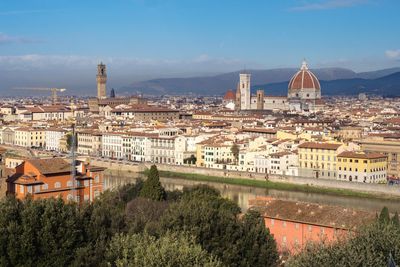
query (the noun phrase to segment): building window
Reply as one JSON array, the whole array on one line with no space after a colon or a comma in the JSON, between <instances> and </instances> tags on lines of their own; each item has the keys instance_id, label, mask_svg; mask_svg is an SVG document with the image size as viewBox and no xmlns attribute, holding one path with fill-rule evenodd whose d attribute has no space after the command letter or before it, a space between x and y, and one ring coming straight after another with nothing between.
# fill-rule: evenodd
<instances>
[{"instance_id":1,"label":"building window","mask_svg":"<svg viewBox=\"0 0 400 267\"><path fill-rule=\"evenodd\" d=\"M68 187L72 187L73 186L73 182L72 181L68 181L67 184Z\"/></svg>"},{"instance_id":2,"label":"building window","mask_svg":"<svg viewBox=\"0 0 400 267\"><path fill-rule=\"evenodd\" d=\"M308 231L311 232L312 230L312 226L310 224L308 227Z\"/></svg>"},{"instance_id":3,"label":"building window","mask_svg":"<svg viewBox=\"0 0 400 267\"><path fill-rule=\"evenodd\" d=\"M48 184L43 184L42 186L42 190L47 190L48 188Z\"/></svg>"},{"instance_id":4,"label":"building window","mask_svg":"<svg viewBox=\"0 0 400 267\"><path fill-rule=\"evenodd\" d=\"M299 223L296 223L295 226L296 229L299 229Z\"/></svg>"},{"instance_id":5,"label":"building window","mask_svg":"<svg viewBox=\"0 0 400 267\"><path fill-rule=\"evenodd\" d=\"M274 223L274 219L271 219L271 224L273 227Z\"/></svg>"},{"instance_id":6,"label":"building window","mask_svg":"<svg viewBox=\"0 0 400 267\"><path fill-rule=\"evenodd\" d=\"M54 185L55 188L60 188L61 187L61 183L60 182L56 182Z\"/></svg>"},{"instance_id":7,"label":"building window","mask_svg":"<svg viewBox=\"0 0 400 267\"><path fill-rule=\"evenodd\" d=\"M20 193L23 194L24 192L24 186L23 185L19 185L20 189Z\"/></svg>"}]
</instances>

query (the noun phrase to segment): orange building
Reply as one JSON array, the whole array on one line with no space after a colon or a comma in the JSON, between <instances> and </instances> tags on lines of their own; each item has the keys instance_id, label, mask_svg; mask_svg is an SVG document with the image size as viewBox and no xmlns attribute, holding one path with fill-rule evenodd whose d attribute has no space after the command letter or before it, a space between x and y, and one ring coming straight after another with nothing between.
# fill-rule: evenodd
<instances>
[{"instance_id":1,"label":"orange building","mask_svg":"<svg viewBox=\"0 0 400 267\"><path fill-rule=\"evenodd\" d=\"M287 251L293 253L300 251L309 241L318 242L330 242L336 240L341 237L345 237L349 234L357 230L358 227L375 219L375 214L371 212L356 210L335 206L322 205L314 203L296 202L276 199L265 197L260 197L249 201L252 208L258 210L264 218L266 226L274 237L278 246L278 250L282 252Z\"/></svg>"},{"instance_id":2,"label":"orange building","mask_svg":"<svg viewBox=\"0 0 400 267\"><path fill-rule=\"evenodd\" d=\"M51 158L49 159L34 159L26 160L15 168L15 173L7 179L7 188L8 194L13 194L19 199L24 199L29 195L34 199L56 197L60 197L67 201L75 200L79 203L83 203L83 201L93 201L103 190L103 173L106 168L91 166L77 160L76 173L75 178L72 180L72 172L71 163L61 158Z\"/></svg>"}]
</instances>

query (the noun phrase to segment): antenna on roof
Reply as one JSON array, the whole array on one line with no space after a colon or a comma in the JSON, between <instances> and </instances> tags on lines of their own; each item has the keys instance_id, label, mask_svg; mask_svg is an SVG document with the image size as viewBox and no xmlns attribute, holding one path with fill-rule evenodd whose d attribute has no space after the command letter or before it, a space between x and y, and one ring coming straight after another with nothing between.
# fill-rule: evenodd
<instances>
[{"instance_id":1,"label":"antenna on roof","mask_svg":"<svg viewBox=\"0 0 400 267\"><path fill-rule=\"evenodd\" d=\"M70 148L71 150L71 173L72 189L71 187L72 192L71 192L73 199L73 201L75 201L79 202L76 196L75 195L75 189L78 185L76 183L76 164L75 145L75 125L73 122L72 127L71 148Z\"/></svg>"}]
</instances>

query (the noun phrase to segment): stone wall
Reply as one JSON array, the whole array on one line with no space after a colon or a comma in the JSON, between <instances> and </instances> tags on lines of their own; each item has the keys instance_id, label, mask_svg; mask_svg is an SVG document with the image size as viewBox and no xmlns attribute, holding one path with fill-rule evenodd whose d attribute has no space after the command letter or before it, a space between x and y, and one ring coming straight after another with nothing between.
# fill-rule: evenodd
<instances>
[{"instance_id":1,"label":"stone wall","mask_svg":"<svg viewBox=\"0 0 400 267\"><path fill-rule=\"evenodd\" d=\"M260 180L265 180L267 179L274 182L279 182L303 185L307 185L320 187L342 189L347 189L355 191L366 192L376 194L384 194L396 196L400 196L400 186L398 185L374 184L341 181L332 179L313 178L294 176L282 176L269 174L268 177L264 174L222 170L196 167L178 166L173 165L157 164L158 170L187 173L192 173L204 175L225 177L249 179ZM148 169L152 164L145 164Z\"/></svg>"},{"instance_id":2,"label":"stone wall","mask_svg":"<svg viewBox=\"0 0 400 267\"><path fill-rule=\"evenodd\" d=\"M373 184L341 181L332 179L312 178L296 176L290 176L268 175L264 174L234 171L196 167L181 166L162 164L157 164L158 169L164 171L187 173L191 173L205 175L232 178L237 178L259 180L269 180L275 182L289 183L294 184L315 186L320 187L342 189L347 189L355 191L372 193L375 194L383 194L396 196L400 196L400 185ZM116 161L106 161L92 160L91 164L98 166L105 167L111 171L118 171L139 172L143 171L151 166L151 163L123 163Z\"/></svg>"}]
</instances>

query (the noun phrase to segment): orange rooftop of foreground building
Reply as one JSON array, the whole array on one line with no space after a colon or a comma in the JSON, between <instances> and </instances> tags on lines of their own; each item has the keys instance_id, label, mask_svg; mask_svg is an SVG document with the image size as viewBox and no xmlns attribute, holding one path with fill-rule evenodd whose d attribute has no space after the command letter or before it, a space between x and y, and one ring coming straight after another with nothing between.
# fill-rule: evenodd
<instances>
[{"instance_id":1,"label":"orange rooftop of foreground building","mask_svg":"<svg viewBox=\"0 0 400 267\"><path fill-rule=\"evenodd\" d=\"M321 204L281 200L268 197L258 197L248 202L251 208L259 211L264 218L265 224L273 235L281 252L288 251L294 253L298 252L305 246L307 242L319 242L323 241L328 242L334 241L339 238L348 236L348 234L356 231L363 224L372 222L375 218L375 213L371 212Z\"/></svg>"},{"instance_id":2,"label":"orange rooftop of foreground building","mask_svg":"<svg viewBox=\"0 0 400 267\"><path fill-rule=\"evenodd\" d=\"M76 161L76 173L74 181L72 178L72 170L71 163L61 158L52 158L48 159L31 159L23 162L15 168L15 173L7 179L7 193L15 196L19 199L24 199L29 195L34 199L38 199L56 197L60 197L65 201L76 201L81 204L85 201L93 201L103 190L103 173L105 168L93 166L80 161Z\"/></svg>"}]
</instances>

